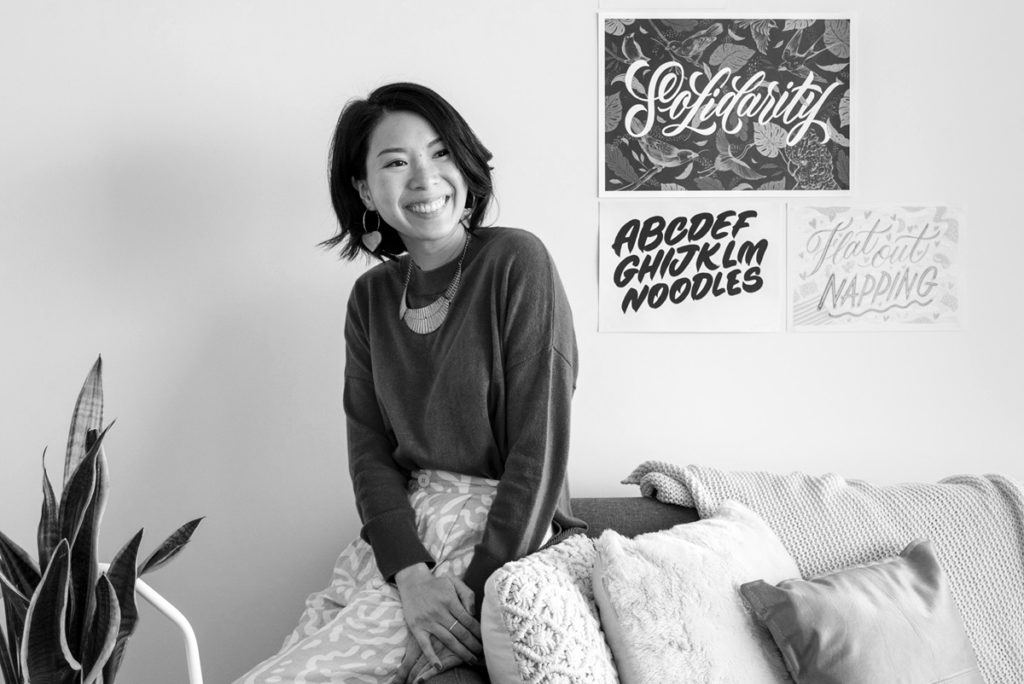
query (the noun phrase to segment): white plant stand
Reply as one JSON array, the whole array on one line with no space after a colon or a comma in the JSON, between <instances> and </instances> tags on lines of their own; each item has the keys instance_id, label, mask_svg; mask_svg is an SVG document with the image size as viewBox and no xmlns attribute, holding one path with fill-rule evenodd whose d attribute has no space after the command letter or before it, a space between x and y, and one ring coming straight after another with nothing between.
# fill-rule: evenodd
<instances>
[{"instance_id":1,"label":"white plant stand","mask_svg":"<svg viewBox=\"0 0 1024 684\"><path fill-rule=\"evenodd\" d=\"M173 622L182 633L185 644L189 684L203 684L198 642L191 624L180 611L143 580L136 579L136 591L141 596L157 610ZM109 564L102 563L99 568L103 571L108 570Z\"/></svg>"}]
</instances>

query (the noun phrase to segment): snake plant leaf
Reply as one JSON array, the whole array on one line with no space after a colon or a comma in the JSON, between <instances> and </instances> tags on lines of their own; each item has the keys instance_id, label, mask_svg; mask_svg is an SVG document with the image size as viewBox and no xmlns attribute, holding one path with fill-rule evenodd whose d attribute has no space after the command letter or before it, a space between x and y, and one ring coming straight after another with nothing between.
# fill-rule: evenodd
<instances>
[{"instance_id":1,"label":"snake plant leaf","mask_svg":"<svg viewBox=\"0 0 1024 684\"><path fill-rule=\"evenodd\" d=\"M29 599L14 585L15 584L0 571L0 597L3 601L4 613L8 629L19 638L23 630L25 616L29 605Z\"/></svg>"},{"instance_id":2,"label":"snake plant leaf","mask_svg":"<svg viewBox=\"0 0 1024 684\"><path fill-rule=\"evenodd\" d=\"M73 411L67 446L63 480L65 487L81 461L85 458L87 451L85 444L86 436L89 429L99 429L103 422L102 358L98 357L82 386Z\"/></svg>"},{"instance_id":3,"label":"snake plant leaf","mask_svg":"<svg viewBox=\"0 0 1024 684\"><path fill-rule=\"evenodd\" d=\"M59 535L73 545L86 514L95 489L97 472L96 464L104 437L114 424L110 424L98 437L94 445L87 453L65 485L59 507Z\"/></svg>"},{"instance_id":4,"label":"snake plant leaf","mask_svg":"<svg viewBox=\"0 0 1024 684\"><path fill-rule=\"evenodd\" d=\"M85 446L86 453L92 449L96 442L98 437L98 429L94 428L89 428L86 433Z\"/></svg>"},{"instance_id":5,"label":"snake plant leaf","mask_svg":"<svg viewBox=\"0 0 1024 684\"><path fill-rule=\"evenodd\" d=\"M72 655L67 642L65 624L69 595L68 591L70 580L70 547L66 539L62 539L55 550L53 557L31 599L27 614L20 655L22 672L25 679L33 684L72 684L81 668Z\"/></svg>"},{"instance_id":6,"label":"snake plant leaf","mask_svg":"<svg viewBox=\"0 0 1024 684\"><path fill-rule=\"evenodd\" d=\"M101 680L104 667L114 650L121 620L119 605L114 588L106 574L100 576L95 589L96 597L96 610L88 634L87 644L83 651L83 671L86 673L82 679L82 684L93 684Z\"/></svg>"},{"instance_id":7,"label":"snake plant leaf","mask_svg":"<svg viewBox=\"0 0 1024 684\"><path fill-rule=\"evenodd\" d=\"M138 620L135 586L137 577L136 566L138 551L143 535L141 528L135 535L114 557L106 573L114 589L120 609L120 622L114 649L103 668L103 683L112 684L123 659L128 639L134 633Z\"/></svg>"},{"instance_id":8,"label":"snake plant leaf","mask_svg":"<svg viewBox=\"0 0 1024 684\"><path fill-rule=\"evenodd\" d=\"M139 577L166 564L178 554L190 540L195 530L204 518L200 517L183 525L165 540L141 565L138 571Z\"/></svg>"},{"instance_id":9,"label":"snake plant leaf","mask_svg":"<svg viewBox=\"0 0 1024 684\"><path fill-rule=\"evenodd\" d=\"M95 454L94 459L95 465L94 490L76 538L71 546L71 608L68 621L68 636L73 655L82 661L89 626L92 622L95 605L94 588L97 580L98 536L102 517L106 504L108 483L106 460L102 449L94 445Z\"/></svg>"},{"instance_id":10,"label":"snake plant leaf","mask_svg":"<svg viewBox=\"0 0 1024 684\"><path fill-rule=\"evenodd\" d=\"M15 668L15 662L8 651L7 644L7 640L3 633L2 629L0 629L0 681L7 683L12 683L16 684L21 681L20 674Z\"/></svg>"},{"instance_id":11,"label":"snake plant leaf","mask_svg":"<svg viewBox=\"0 0 1024 684\"><path fill-rule=\"evenodd\" d=\"M9 665L11 676L4 672L5 682L20 682L20 661L19 657L21 637L24 629L24 622L29 603L29 599L19 591L12 581L0 571L0 597L3 603L6 628L6 636L0 629L0 667L5 668ZM7 657L7 664L2 661L3 657Z\"/></svg>"},{"instance_id":12,"label":"snake plant leaf","mask_svg":"<svg viewBox=\"0 0 1024 684\"><path fill-rule=\"evenodd\" d=\"M0 531L0 568L13 583L21 593L27 596L31 596L40 580L40 569L25 550Z\"/></svg>"},{"instance_id":13,"label":"snake plant leaf","mask_svg":"<svg viewBox=\"0 0 1024 684\"><path fill-rule=\"evenodd\" d=\"M59 540L59 527L58 506L52 485L48 476L45 463L46 451L45 448L42 456L43 484L43 501L37 536L39 565L41 569L45 569L48 564L53 551Z\"/></svg>"}]
</instances>

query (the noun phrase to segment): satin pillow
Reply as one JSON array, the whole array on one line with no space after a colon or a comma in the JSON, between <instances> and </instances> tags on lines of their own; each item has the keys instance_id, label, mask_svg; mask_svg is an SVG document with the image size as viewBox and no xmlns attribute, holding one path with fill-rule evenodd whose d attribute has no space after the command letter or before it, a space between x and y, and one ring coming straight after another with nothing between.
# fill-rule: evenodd
<instances>
[{"instance_id":1,"label":"satin pillow","mask_svg":"<svg viewBox=\"0 0 1024 684\"><path fill-rule=\"evenodd\" d=\"M899 557L847 569L808 580L786 580L776 586L760 580L743 584L740 590L758 618L771 633L795 682L820 684L933 683L954 684L983 683L974 654L944 575L929 541L917 540L908 545Z\"/></svg>"}]
</instances>

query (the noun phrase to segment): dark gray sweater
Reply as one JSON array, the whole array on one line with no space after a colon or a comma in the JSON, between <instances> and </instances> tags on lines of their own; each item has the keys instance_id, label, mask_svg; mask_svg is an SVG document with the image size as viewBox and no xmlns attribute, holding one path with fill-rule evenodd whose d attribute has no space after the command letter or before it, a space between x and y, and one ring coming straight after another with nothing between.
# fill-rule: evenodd
<instances>
[{"instance_id":1,"label":"dark gray sweater","mask_svg":"<svg viewBox=\"0 0 1024 684\"><path fill-rule=\"evenodd\" d=\"M412 469L437 469L500 480L483 536L463 580L475 591L478 615L485 580L502 564L536 550L553 521L562 529L583 524L571 516L566 480L571 400L577 376L577 350L570 308L551 257L541 242L529 232L508 228L480 228L474 233L464 260L462 284L440 329L423 336L409 330L398 316L406 260L379 264L357 279L349 300L346 327L345 407L350 470L364 538L371 544L381 573L388 581L400 570L418 562L435 562L418 538L413 511L408 501L408 481ZM455 261L426 273L414 267L409 287L409 306L425 306L446 289L457 267Z\"/></svg>"}]
</instances>

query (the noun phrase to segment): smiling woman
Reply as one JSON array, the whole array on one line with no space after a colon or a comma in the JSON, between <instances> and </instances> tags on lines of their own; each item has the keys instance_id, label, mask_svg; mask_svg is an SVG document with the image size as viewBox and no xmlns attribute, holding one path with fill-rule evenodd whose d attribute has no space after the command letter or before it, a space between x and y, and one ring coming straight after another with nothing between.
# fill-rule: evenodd
<instances>
[{"instance_id":1,"label":"smiling woman","mask_svg":"<svg viewBox=\"0 0 1024 684\"><path fill-rule=\"evenodd\" d=\"M492 197L490 154L456 110L436 93L420 85L400 83L381 87L364 100L350 101L340 116L332 147L330 188L341 229L324 246L341 246L342 255L370 254L383 261L357 279L347 305L344 403L347 420L348 461L362 527L360 538L341 551L330 587L309 597L304 615L280 652L239 680L245 684L349 681L374 682L481 682L483 653L479 620L485 582L496 568L584 525L571 515L566 479L570 409L577 373L577 351L571 311L551 257L537 238L524 230L481 226Z\"/></svg>"}]
</instances>

